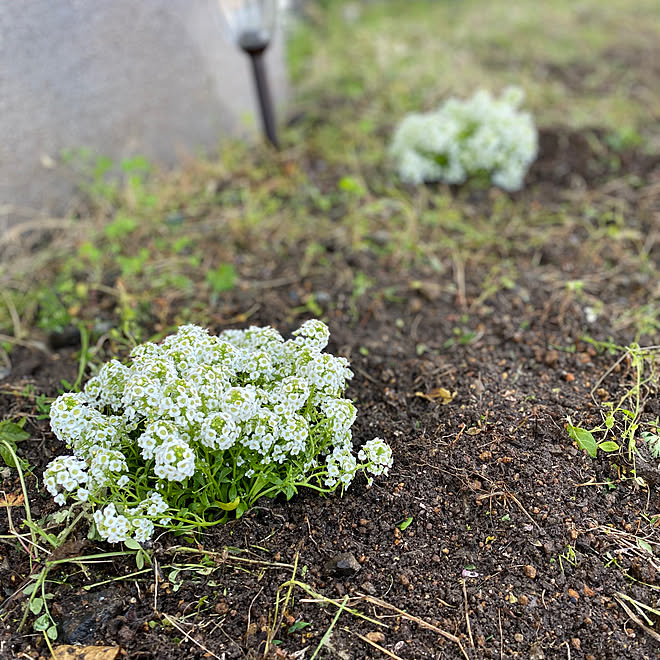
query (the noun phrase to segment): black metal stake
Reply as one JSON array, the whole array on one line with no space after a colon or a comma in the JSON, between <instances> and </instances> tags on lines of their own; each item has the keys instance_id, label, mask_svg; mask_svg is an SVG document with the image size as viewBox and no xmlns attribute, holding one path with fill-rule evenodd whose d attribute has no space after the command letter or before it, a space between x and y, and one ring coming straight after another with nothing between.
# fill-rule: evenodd
<instances>
[{"instance_id":1,"label":"black metal stake","mask_svg":"<svg viewBox=\"0 0 660 660\"><path fill-rule=\"evenodd\" d=\"M252 65L256 89L258 97L264 131L269 141L275 148L279 148L279 144L276 133L274 113L272 102L268 86L263 56L268 44L261 43L257 44L249 43L250 39L241 39L239 43L243 49L250 57Z\"/></svg>"}]
</instances>

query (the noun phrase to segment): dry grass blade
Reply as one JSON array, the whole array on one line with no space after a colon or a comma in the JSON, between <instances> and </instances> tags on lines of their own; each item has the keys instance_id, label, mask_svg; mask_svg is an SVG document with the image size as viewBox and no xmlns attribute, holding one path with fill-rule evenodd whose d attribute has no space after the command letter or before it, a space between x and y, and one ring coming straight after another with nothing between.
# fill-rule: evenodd
<instances>
[{"instance_id":1,"label":"dry grass blade","mask_svg":"<svg viewBox=\"0 0 660 660\"><path fill-rule=\"evenodd\" d=\"M605 526L601 525L593 529L601 533L606 537L608 541L614 540L620 546L615 552L618 554L628 554L635 555L645 562L651 565L656 572L660 571L660 565L654 555L652 546L660 546L658 542L654 540L651 532L645 536L632 534L609 526Z\"/></svg>"},{"instance_id":2,"label":"dry grass blade","mask_svg":"<svg viewBox=\"0 0 660 660\"><path fill-rule=\"evenodd\" d=\"M221 552L208 551L201 548L195 548L183 546L176 546L167 550L171 553L176 554L177 552L203 555L209 557L219 564L235 562L263 567L264 568L280 568L293 569L296 565L287 563L267 560L263 559L254 559L240 556L231 552L226 548Z\"/></svg>"},{"instance_id":3,"label":"dry grass blade","mask_svg":"<svg viewBox=\"0 0 660 660\"><path fill-rule=\"evenodd\" d=\"M22 236L26 233L36 231L41 232L60 229L69 229L75 221L71 218L37 218L13 225L10 229L6 230L0 238L0 248L12 243L20 243Z\"/></svg>"},{"instance_id":4,"label":"dry grass blade","mask_svg":"<svg viewBox=\"0 0 660 660\"><path fill-rule=\"evenodd\" d=\"M276 592L275 611L273 618L273 626L269 628L264 651L264 658L267 657L270 647L276 635L282 624L286 612L287 606L290 600L296 576L298 564L299 554L295 554L291 579L280 586ZM280 608L280 592L288 586L287 593L284 602L281 613L279 612Z\"/></svg>"},{"instance_id":5,"label":"dry grass blade","mask_svg":"<svg viewBox=\"0 0 660 660\"><path fill-rule=\"evenodd\" d=\"M292 580L281 585L280 589L290 585L300 588L311 596L314 600L308 602L316 602L330 604L338 608L342 607L342 603L338 601L322 595L315 591L308 585L297 580ZM344 606L343 609L353 615L380 627L388 628L387 624L372 618L352 608ZM365 597L361 594L357 595L364 601Z\"/></svg>"},{"instance_id":6,"label":"dry grass blade","mask_svg":"<svg viewBox=\"0 0 660 660\"><path fill-rule=\"evenodd\" d=\"M346 595L341 603L339 608L325 633L324 634L310 659L310 660L314 660L324 645L328 643L331 634L341 614L344 610L349 597L350 596Z\"/></svg>"},{"instance_id":7,"label":"dry grass blade","mask_svg":"<svg viewBox=\"0 0 660 660\"><path fill-rule=\"evenodd\" d=\"M660 634L643 623L643 621L635 614L631 610L622 599L619 594L614 594L615 599L633 621L657 641L660 642Z\"/></svg>"},{"instance_id":8,"label":"dry grass blade","mask_svg":"<svg viewBox=\"0 0 660 660\"><path fill-rule=\"evenodd\" d=\"M345 627L343 630L357 637L366 643L372 646L385 655L396 660L404 660L397 655L375 642L364 636Z\"/></svg>"},{"instance_id":9,"label":"dry grass blade","mask_svg":"<svg viewBox=\"0 0 660 660\"><path fill-rule=\"evenodd\" d=\"M378 598L359 593L357 594L366 601L383 608L388 609L397 613L404 618L417 624L422 627L433 631L458 645L463 656L468 660L470 660L459 638L452 634L420 618L410 614Z\"/></svg>"},{"instance_id":10,"label":"dry grass blade","mask_svg":"<svg viewBox=\"0 0 660 660\"><path fill-rule=\"evenodd\" d=\"M197 646L204 651L206 655L222 660L221 656L219 656L211 651L206 647L198 641L182 628L174 618L163 612L163 617L172 625L183 634L186 638L188 640Z\"/></svg>"},{"instance_id":11,"label":"dry grass blade","mask_svg":"<svg viewBox=\"0 0 660 660\"><path fill-rule=\"evenodd\" d=\"M465 579L461 580L464 598L465 610L466 624L471 647L474 649L474 643L469 616L469 610L466 583Z\"/></svg>"},{"instance_id":12,"label":"dry grass blade","mask_svg":"<svg viewBox=\"0 0 660 660\"><path fill-rule=\"evenodd\" d=\"M26 347L35 349L50 355L51 352L44 343L39 341L33 340L28 340L18 339L15 337L1 333L0 334L0 341L8 343L14 345L18 345Z\"/></svg>"}]
</instances>

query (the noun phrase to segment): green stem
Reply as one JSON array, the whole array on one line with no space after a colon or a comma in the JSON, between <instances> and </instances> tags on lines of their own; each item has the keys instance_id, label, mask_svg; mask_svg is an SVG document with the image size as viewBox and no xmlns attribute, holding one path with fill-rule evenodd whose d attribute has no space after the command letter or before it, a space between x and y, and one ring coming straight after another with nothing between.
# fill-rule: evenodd
<instances>
[{"instance_id":1,"label":"green stem","mask_svg":"<svg viewBox=\"0 0 660 660\"><path fill-rule=\"evenodd\" d=\"M23 506L24 506L26 521L30 530L31 540L36 547L37 543L36 534L32 526L33 522L32 521L31 513L28 496L28 493L20 461L12 446L5 439L0 439L0 440L8 450L14 462L19 478L24 499Z\"/></svg>"},{"instance_id":2,"label":"green stem","mask_svg":"<svg viewBox=\"0 0 660 660\"><path fill-rule=\"evenodd\" d=\"M80 391L80 386L82 382L89 359L89 333L84 325L79 324L79 328L81 343L79 367L76 381L73 386L73 390L76 392Z\"/></svg>"},{"instance_id":3,"label":"green stem","mask_svg":"<svg viewBox=\"0 0 660 660\"><path fill-rule=\"evenodd\" d=\"M204 474L212 485L214 493L218 494L218 486L214 478L214 474L212 469L210 469L211 462L209 458L209 454L208 450L205 446L203 449L204 455L204 460L200 462L200 466Z\"/></svg>"},{"instance_id":4,"label":"green stem","mask_svg":"<svg viewBox=\"0 0 660 660\"><path fill-rule=\"evenodd\" d=\"M344 610L350 596L346 594L343 599L341 604L334 617L330 625L321 639L312 656L311 656L310 660L314 660L317 656L322 647L327 644L333 629L337 622L339 617Z\"/></svg>"}]
</instances>

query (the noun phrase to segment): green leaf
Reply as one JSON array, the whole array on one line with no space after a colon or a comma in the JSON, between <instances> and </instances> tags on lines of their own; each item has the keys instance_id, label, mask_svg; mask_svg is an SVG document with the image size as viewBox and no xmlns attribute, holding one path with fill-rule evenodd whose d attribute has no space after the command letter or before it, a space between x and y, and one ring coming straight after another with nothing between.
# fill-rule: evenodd
<instances>
[{"instance_id":1,"label":"green leaf","mask_svg":"<svg viewBox=\"0 0 660 660\"><path fill-rule=\"evenodd\" d=\"M237 277L237 272L233 265L224 263L226 264L220 264L216 269L207 271L205 277L211 288L216 293L220 293L233 290L235 288Z\"/></svg>"},{"instance_id":2,"label":"green leaf","mask_svg":"<svg viewBox=\"0 0 660 660\"><path fill-rule=\"evenodd\" d=\"M613 452L618 451L620 447L616 442L612 441L606 441L599 444L597 447L606 452Z\"/></svg>"},{"instance_id":3,"label":"green leaf","mask_svg":"<svg viewBox=\"0 0 660 660\"><path fill-rule=\"evenodd\" d=\"M585 449L592 458L597 457L597 444L591 432L585 429L573 426L569 424L567 428L570 438L576 441L580 449Z\"/></svg>"},{"instance_id":4,"label":"green leaf","mask_svg":"<svg viewBox=\"0 0 660 660\"><path fill-rule=\"evenodd\" d=\"M239 506L240 502L240 497L238 497L231 502L227 503L215 502L214 504L223 510L228 511L235 510Z\"/></svg>"},{"instance_id":5,"label":"green leaf","mask_svg":"<svg viewBox=\"0 0 660 660\"><path fill-rule=\"evenodd\" d=\"M129 549L134 550L141 550L141 545L136 540L132 538L129 538L124 541L124 545Z\"/></svg>"},{"instance_id":6,"label":"green leaf","mask_svg":"<svg viewBox=\"0 0 660 660\"><path fill-rule=\"evenodd\" d=\"M243 501L241 501L235 511L236 518L240 518L243 514L244 515L248 508L247 502Z\"/></svg>"},{"instance_id":7,"label":"green leaf","mask_svg":"<svg viewBox=\"0 0 660 660\"><path fill-rule=\"evenodd\" d=\"M58 636L57 627L57 626L53 624L46 630L46 634L50 640L56 640Z\"/></svg>"},{"instance_id":8,"label":"green leaf","mask_svg":"<svg viewBox=\"0 0 660 660\"><path fill-rule=\"evenodd\" d=\"M402 531L404 531L413 521L413 517L408 517L397 525L398 528Z\"/></svg>"},{"instance_id":9,"label":"green leaf","mask_svg":"<svg viewBox=\"0 0 660 660\"><path fill-rule=\"evenodd\" d=\"M30 437L29 433L23 430L24 419L17 424L8 420L0 421L0 456L6 465L13 468L17 467L14 455L16 452L16 444L25 440Z\"/></svg>"},{"instance_id":10,"label":"green leaf","mask_svg":"<svg viewBox=\"0 0 660 660\"><path fill-rule=\"evenodd\" d=\"M19 424L6 420L0 422L0 438L13 444L21 442L30 437L30 433L26 432L23 428L25 422L24 418Z\"/></svg>"},{"instance_id":11,"label":"green leaf","mask_svg":"<svg viewBox=\"0 0 660 660\"><path fill-rule=\"evenodd\" d=\"M32 594L37 586L35 582L33 582L29 584L23 589L23 594L28 596Z\"/></svg>"},{"instance_id":12,"label":"green leaf","mask_svg":"<svg viewBox=\"0 0 660 660\"><path fill-rule=\"evenodd\" d=\"M11 442L11 448L4 443L0 443L0 456L6 465L11 468L16 468L16 463L12 451L16 452L15 451L16 447Z\"/></svg>"},{"instance_id":13,"label":"green leaf","mask_svg":"<svg viewBox=\"0 0 660 660\"><path fill-rule=\"evenodd\" d=\"M35 615L39 614L43 608L44 600L40 597L35 597L30 600L29 604L29 608L31 612Z\"/></svg>"},{"instance_id":14,"label":"green leaf","mask_svg":"<svg viewBox=\"0 0 660 660\"><path fill-rule=\"evenodd\" d=\"M137 569L140 570L144 567L144 555L142 552L138 552L135 557Z\"/></svg>"},{"instance_id":15,"label":"green leaf","mask_svg":"<svg viewBox=\"0 0 660 660\"><path fill-rule=\"evenodd\" d=\"M303 621L296 621L295 623L291 625L288 629L288 633L290 634L296 632L305 628L311 625L311 623Z\"/></svg>"},{"instance_id":16,"label":"green leaf","mask_svg":"<svg viewBox=\"0 0 660 660\"><path fill-rule=\"evenodd\" d=\"M46 631L52 624L51 620L47 613L44 613L38 618L34 621L33 626L34 630L41 632L42 631Z\"/></svg>"},{"instance_id":17,"label":"green leaf","mask_svg":"<svg viewBox=\"0 0 660 660\"><path fill-rule=\"evenodd\" d=\"M358 180L350 176L346 176L339 180L338 187L339 189L357 196L362 196L366 194L366 190L362 184Z\"/></svg>"},{"instance_id":18,"label":"green leaf","mask_svg":"<svg viewBox=\"0 0 660 660\"><path fill-rule=\"evenodd\" d=\"M640 538L637 538L636 541L639 548L644 550L648 552L649 554L653 555L653 549L651 545L646 541Z\"/></svg>"},{"instance_id":19,"label":"green leaf","mask_svg":"<svg viewBox=\"0 0 660 660\"><path fill-rule=\"evenodd\" d=\"M660 458L660 435L655 434L650 432L644 432L640 435L646 443L651 454L655 458Z\"/></svg>"}]
</instances>

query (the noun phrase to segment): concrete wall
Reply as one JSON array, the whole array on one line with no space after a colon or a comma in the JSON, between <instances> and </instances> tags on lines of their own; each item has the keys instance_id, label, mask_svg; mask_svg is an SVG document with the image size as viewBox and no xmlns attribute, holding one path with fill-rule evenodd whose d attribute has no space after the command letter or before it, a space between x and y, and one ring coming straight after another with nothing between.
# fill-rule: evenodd
<instances>
[{"instance_id":1,"label":"concrete wall","mask_svg":"<svg viewBox=\"0 0 660 660\"><path fill-rule=\"evenodd\" d=\"M246 119L251 117L253 132L261 129L248 59L225 36L216 0L0 0L0 231L10 222L33 216L36 212L65 213L73 191L70 172L57 163L62 149L86 147L117 160L137 153L169 166L183 155L217 150L222 134L248 132ZM282 53L282 38L278 36L266 56L272 95L280 108L287 93Z\"/></svg>"}]
</instances>

